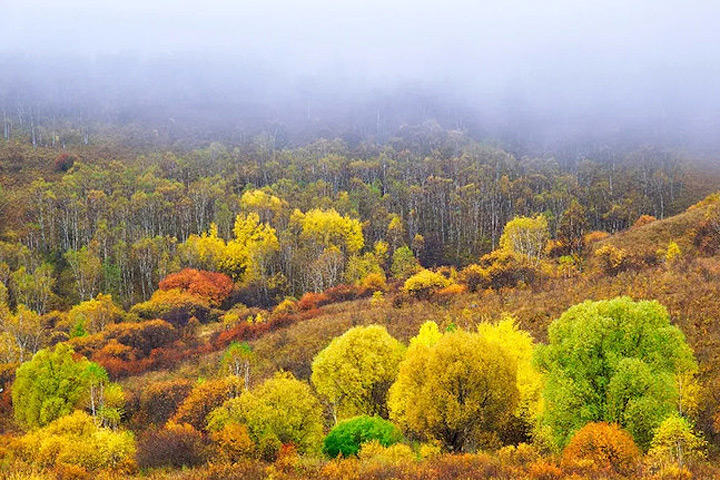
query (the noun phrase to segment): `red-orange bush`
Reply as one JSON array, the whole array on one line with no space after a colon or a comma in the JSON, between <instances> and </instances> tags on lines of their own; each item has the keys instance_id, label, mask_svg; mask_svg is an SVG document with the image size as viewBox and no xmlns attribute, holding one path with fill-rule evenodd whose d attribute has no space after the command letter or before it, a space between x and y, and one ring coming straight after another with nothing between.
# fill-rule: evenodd
<instances>
[{"instance_id":1,"label":"red-orange bush","mask_svg":"<svg viewBox=\"0 0 720 480\"><path fill-rule=\"evenodd\" d=\"M647 225L657 220L654 216L648 215L641 215L635 222L632 227L632 228L636 228L641 227L645 225Z\"/></svg>"},{"instance_id":2,"label":"red-orange bush","mask_svg":"<svg viewBox=\"0 0 720 480\"><path fill-rule=\"evenodd\" d=\"M211 306L219 306L228 298L232 291L234 286L232 279L225 274L189 268L185 268L179 272L170 274L160 281L159 288L166 291L174 289L178 289L200 297L208 302Z\"/></svg>"},{"instance_id":3,"label":"red-orange bush","mask_svg":"<svg viewBox=\"0 0 720 480\"><path fill-rule=\"evenodd\" d=\"M324 293L327 298L327 303L339 302L352 300L357 298L362 294L361 289L353 285L341 284L334 287L328 288Z\"/></svg>"},{"instance_id":4,"label":"red-orange bush","mask_svg":"<svg viewBox=\"0 0 720 480\"><path fill-rule=\"evenodd\" d=\"M240 394L245 384L237 377L233 376L223 378L214 380L208 380L196 385L185 399L179 406L176 413L171 420L177 423L186 423L191 425L198 430L204 430L206 426L206 418L209 413L216 408L220 407L225 401Z\"/></svg>"},{"instance_id":5,"label":"red-orange bush","mask_svg":"<svg viewBox=\"0 0 720 480\"><path fill-rule=\"evenodd\" d=\"M191 382L181 379L152 383L143 388L140 393L138 403L138 410L134 417L137 424L151 424L162 425L176 412L178 407L187 397L193 388Z\"/></svg>"},{"instance_id":6,"label":"red-orange bush","mask_svg":"<svg viewBox=\"0 0 720 480\"><path fill-rule=\"evenodd\" d=\"M609 474L631 475L637 468L641 455L631 436L617 425L600 422L588 424L577 432L563 451L562 464L566 469L582 472L597 472Z\"/></svg>"},{"instance_id":7,"label":"red-orange bush","mask_svg":"<svg viewBox=\"0 0 720 480\"><path fill-rule=\"evenodd\" d=\"M54 164L57 171L67 172L74 164L77 159L75 155L64 152L56 157Z\"/></svg>"},{"instance_id":8,"label":"red-orange bush","mask_svg":"<svg viewBox=\"0 0 720 480\"><path fill-rule=\"evenodd\" d=\"M298 302L297 305L300 310L313 310L317 308L330 302L330 300L325 293L321 293L307 292L301 298Z\"/></svg>"}]
</instances>

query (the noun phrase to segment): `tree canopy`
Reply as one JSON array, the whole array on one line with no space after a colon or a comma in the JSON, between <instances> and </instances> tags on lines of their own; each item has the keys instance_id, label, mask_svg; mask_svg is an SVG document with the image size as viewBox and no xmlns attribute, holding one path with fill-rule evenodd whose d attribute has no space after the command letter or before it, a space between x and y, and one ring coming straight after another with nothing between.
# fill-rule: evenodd
<instances>
[{"instance_id":1,"label":"tree canopy","mask_svg":"<svg viewBox=\"0 0 720 480\"><path fill-rule=\"evenodd\" d=\"M654 429L683 402L678 384L679 376L696 371L697 365L681 331L671 324L667 310L655 301L634 301L627 297L595 302L588 301L570 308L549 326L549 344L538 350L538 361L548 376L543 394L545 405L544 423L550 427L555 441L563 446L573 433L589 422L598 421L616 422L628 430L639 445L648 448Z\"/></svg>"},{"instance_id":2,"label":"tree canopy","mask_svg":"<svg viewBox=\"0 0 720 480\"><path fill-rule=\"evenodd\" d=\"M356 327L349 330L339 337L332 340L330 344L315 357L312 366L312 381L319 393L326 396L331 402L339 408L341 414L355 414L378 415L387 418L388 413L386 404L387 392L395 379L405 350L402 344L388 334L384 327L373 325L366 327Z\"/></svg>"}]
</instances>

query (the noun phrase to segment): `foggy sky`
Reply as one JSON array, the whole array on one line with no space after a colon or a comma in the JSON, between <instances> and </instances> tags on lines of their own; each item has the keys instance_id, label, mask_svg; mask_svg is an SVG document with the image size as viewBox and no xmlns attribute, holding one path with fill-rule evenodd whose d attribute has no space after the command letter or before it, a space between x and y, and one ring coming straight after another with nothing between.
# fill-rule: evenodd
<instances>
[{"instance_id":1,"label":"foggy sky","mask_svg":"<svg viewBox=\"0 0 720 480\"><path fill-rule=\"evenodd\" d=\"M560 129L587 118L642 124L671 121L674 128L691 131L701 128L707 137L720 127L720 2L709 0L609 0L598 2L575 0L408 1L402 0L329 1L217 0L0 0L0 58L20 55L45 61L72 58L94 63L129 57L150 64L161 58L214 58L216 81L237 64L253 65L258 78L296 86L301 82L314 82L339 91L352 85L364 91L422 84L467 106L498 115L525 115L537 122L549 121Z\"/></svg>"}]
</instances>

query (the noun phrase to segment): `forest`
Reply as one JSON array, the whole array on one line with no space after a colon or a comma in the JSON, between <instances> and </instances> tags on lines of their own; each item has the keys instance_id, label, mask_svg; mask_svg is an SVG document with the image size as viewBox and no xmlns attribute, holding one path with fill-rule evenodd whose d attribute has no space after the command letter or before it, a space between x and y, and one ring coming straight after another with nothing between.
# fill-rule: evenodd
<instances>
[{"instance_id":1,"label":"forest","mask_svg":"<svg viewBox=\"0 0 720 480\"><path fill-rule=\"evenodd\" d=\"M594 148L591 155L524 156L431 121L401 128L389 140L308 137L305 142L279 146L272 130L229 143L137 144L126 127L96 128L90 138L57 123L37 129L17 120L0 148L0 474L7 479L405 479L703 479L720 477L720 361L720 193L719 171L673 150Z\"/></svg>"},{"instance_id":2,"label":"forest","mask_svg":"<svg viewBox=\"0 0 720 480\"><path fill-rule=\"evenodd\" d=\"M0 480L720 480L720 35L720 3L705 0L505 1L323 0L0 0Z\"/></svg>"}]
</instances>

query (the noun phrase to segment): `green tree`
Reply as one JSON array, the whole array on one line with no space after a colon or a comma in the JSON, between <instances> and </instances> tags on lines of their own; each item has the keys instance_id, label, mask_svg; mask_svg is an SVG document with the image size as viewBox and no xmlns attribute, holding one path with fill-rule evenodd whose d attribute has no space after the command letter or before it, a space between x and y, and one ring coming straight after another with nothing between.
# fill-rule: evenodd
<instances>
[{"instance_id":1,"label":"green tree","mask_svg":"<svg viewBox=\"0 0 720 480\"><path fill-rule=\"evenodd\" d=\"M390 269L393 276L401 279L405 279L418 272L421 268L419 263L412 251L409 247L404 245L394 250L392 257L392 261Z\"/></svg>"},{"instance_id":2,"label":"green tree","mask_svg":"<svg viewBox=\"0 0 720 480\"><path fill-rule=\"evenodd\" d=\"M538 362L548 376L543 394L545 402L544 423L549 426L558 445L565 445L573 433L589 422L603 421L620 424L631 433L638 444L645 449L649 446L653 431L683 402L678 387L678 378L697 371L697 365L681 331L671 324L667 310L655 301L635 302L625 296L611 300L594 302L588 301L570 308L549 326L549 345L538 347Z\"/></svg>"},{"instance_id":3,"label":"green tree","mask_svg":"<svg viewBox=\"0 0 720 480\"><path fill-rule=\"evenodd\" d=\"M375 440L386 447L396 443L402 440L402 435L399 429L390 422L379 417L371 417L362 415L340 422L329 432L324 441L324 452L333 459L341 454L345 457L356 455L364 443Z\"/></svg>"},{"instance_id":4,"label":"green tree","mask_svg":"<svg viewBox=\"0 0 720 480\"><path fill-rule=\"evenodd\" d=\"M517 369L515 360L507 355L499 346L485 339L479 334L457 330L445 333L438 338L433 328L429 327L422 332L422 338L412 342L400 367L397 381L391 386L388 402L391 419L397 423L407 432L428 440L438 440L450 451L459 452L468 448L489 443L496 443L498 431L517 407L519 395L517 384Z\"/></svg>"},{"instance_id":5,"label":"green tree","mask_svg":"<svg viewBox=\"0 0 720 480\"><path fill-rule=\"evenodd\" d=\"M56 419L73 411L88 390L88 384L86 380L86 372L91 363L87 359L73 360L73 349L68 344L60 343L53 349L43 349L37 352L30 361L23 364L17 369L15 381L12 388L13 407L16 420L25 428L32 429L46 425Z\"/></svg>"}]
</instances>

